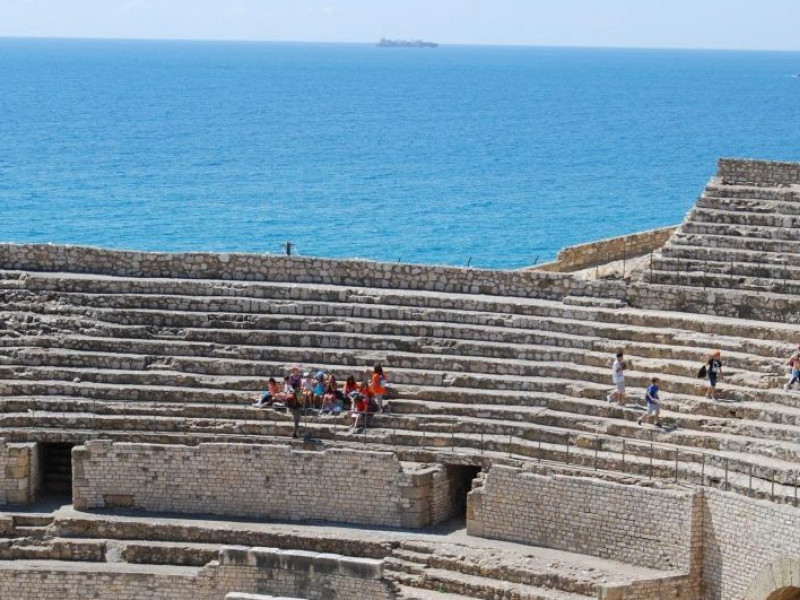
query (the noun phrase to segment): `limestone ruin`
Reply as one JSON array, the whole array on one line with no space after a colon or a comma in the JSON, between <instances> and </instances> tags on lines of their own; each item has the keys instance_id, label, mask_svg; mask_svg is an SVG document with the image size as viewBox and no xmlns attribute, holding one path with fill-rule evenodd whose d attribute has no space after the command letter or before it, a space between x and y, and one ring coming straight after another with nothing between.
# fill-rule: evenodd
<instances>
[{"instance_id":1,"label":"limestone ruin","mask_svg":"<svg viewBox=\"0 0 800 600\"><path fill-rule=\"evenodd\" d=\"M161 254L51 245L0 244L0 473L0 598L8 599L323 600L800 600L800 391L783 392L788 358L800 341L800 164L725 159L682 225L565 249L554 262L515 272L244 254ZM292 417L285 411L252 408L253 394L290 365L360 376L377 361L385 365L391 386L390 411L376 415L364 432L350 432L350 416L304 415L301 439L292 439ZM664 428L637 425L646 381L656 374L662 380ZM725 366L719 401L705 399L697 368L718 348ZM626 406L608 403L611 359L619 348L628 356Z\"/></svg>"}]
</instances>

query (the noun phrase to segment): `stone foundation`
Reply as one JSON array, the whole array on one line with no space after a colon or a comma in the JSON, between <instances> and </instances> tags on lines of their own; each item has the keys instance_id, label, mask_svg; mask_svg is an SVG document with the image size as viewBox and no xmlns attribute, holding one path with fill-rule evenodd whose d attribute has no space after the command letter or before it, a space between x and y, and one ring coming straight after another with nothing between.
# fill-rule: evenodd
<instances>
[{"instance_id":1,"label":"stone foundation","mask_svg":"<svg viewBox=\"0 0 800 600\"><path fill-rule=\"evenodd\" d=\"M400 462L390 452L366 452L336 449L319 452L299 451L282 445L204 444L196 446L114 443L108 441L92 441L73 450L73 504L80 510L96 508L122 508L148 511L250 517L292 521L321 520L333 522L415 528L433 524L449 517L452 512L443 499L450 496L449 484L440 465L424 466Z\"/></svg>"},{"instance_id":2,"label":"stone foundation","mask_svg":"<svg viewBox=\"0 0 800 600\"><path fill-rule=\"evenodd\" d=\"M8 444L0 438L0 472L4 473L0 483L0 505L24 505L35 501L41 485L41 478L39 470L38 448L37 443Z\"/></svg>"},{"instance_id":3,"label":"stone foundation","mask_svg":"<svg viewBox=\"0 0 800 600\"><path fill-rule=\"evenodd\" d=\"M470 493L468 514L473 522L468 522L468 532L492 539L506 540L595 556L666 571L677 570L688 572L693 566L694 555L693 540L696 532L692 525L695 506L699 507L699 492L655 489L585 478L538 475L518 469L495 466L489 472L484 486Z\"/></svg>"},{"instance_id":4,"label":"stone foundation","mask_svg":"<svg viewBox=\"0 0 800 600\"><path fill-rule=\"evenodd\" d=\"M356 598L390 600L394 597L389 584L383 577L380 561L298 551L282 551L275 549L230 547L219 552L219 559L202 568L127 564L123 563L60 563L56 561L22 561L0 562L0 597L15 600L37 600L48 597L56 597L60 600L85 600L89 598L113 598L117 600L140 600L154 598L161 600L223 600L231 593L282 596L308 600L351 600Z\"/></svg>"}]
</instances>

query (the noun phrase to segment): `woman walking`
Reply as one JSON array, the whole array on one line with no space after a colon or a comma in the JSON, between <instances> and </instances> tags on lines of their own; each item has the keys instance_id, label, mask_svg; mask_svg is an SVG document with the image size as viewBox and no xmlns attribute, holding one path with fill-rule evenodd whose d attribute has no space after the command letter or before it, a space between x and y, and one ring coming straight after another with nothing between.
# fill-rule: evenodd
<instances>
[{"instance_id":1,"label":"woman walking","mask_svg":"<svg viewBox=\"0 0 800 600\"><path fill-rule=\"evenodd\" d=\"M706 364L706 372L709 382L706 393L706 398L714 400L718 400L716 389L718 380L722 375L721 350L716 350L709 358Z\"/></svg>"}]
</instances>

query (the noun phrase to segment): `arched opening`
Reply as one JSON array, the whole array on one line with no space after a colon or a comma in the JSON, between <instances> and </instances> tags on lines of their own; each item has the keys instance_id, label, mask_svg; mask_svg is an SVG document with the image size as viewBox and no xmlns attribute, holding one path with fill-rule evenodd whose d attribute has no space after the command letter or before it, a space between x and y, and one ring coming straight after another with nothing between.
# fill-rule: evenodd
<instances>
[{"instance_id":1,"label":"arched opening","mask_svg":"<svg viewBox=\"0 0 800 600\"><path fill-rule=\"evenodd\" d=\"M796 587L785 587L771 593L765 600L800 600L800 588Z\"/></svg>"},{"instance_id":2,"label":"arched opening","mask_svg":"<svg viewBox=\"0 0 800 600\"><path fill-rule=\"evenodd\" d=\"M783 557L762 568L750 586L744 600L800 600L800 588L797 583L800 579L800 558Z\"/></svg>"}]
</instances>

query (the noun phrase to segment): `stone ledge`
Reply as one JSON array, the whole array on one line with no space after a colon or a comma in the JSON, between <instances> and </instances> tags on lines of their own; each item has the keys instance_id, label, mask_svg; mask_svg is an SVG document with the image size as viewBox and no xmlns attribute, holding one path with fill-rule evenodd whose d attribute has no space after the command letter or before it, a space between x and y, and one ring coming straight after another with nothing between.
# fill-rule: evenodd
<instances>
[{"instance_id":1,"label":"stone ledge","mask_svg":"<svg viewBox=\"0 0 800 600\"><path fill-rule=\"evenodd\" d=\"M252 566L264 569L281 569L291 572L304 574L312 571L319 574L340 575L365 580L380 580L383 576L383 560L347 557L340 555L297 550L282 550L275 548L249 548L238 546L230 546L221 549L219 555L219 565L224 566Z\"/></svg>"}]
</instances>

